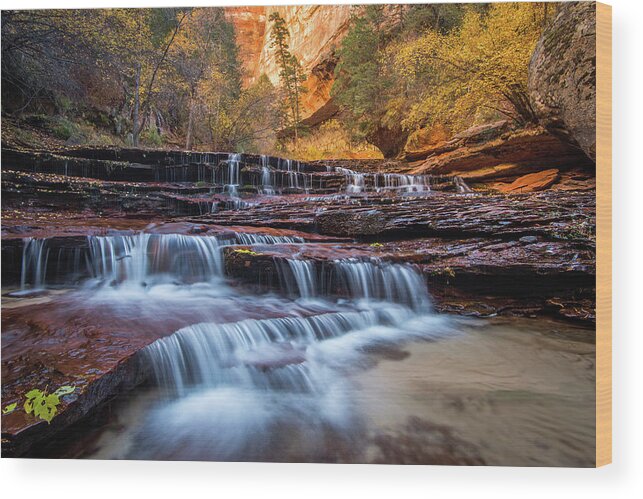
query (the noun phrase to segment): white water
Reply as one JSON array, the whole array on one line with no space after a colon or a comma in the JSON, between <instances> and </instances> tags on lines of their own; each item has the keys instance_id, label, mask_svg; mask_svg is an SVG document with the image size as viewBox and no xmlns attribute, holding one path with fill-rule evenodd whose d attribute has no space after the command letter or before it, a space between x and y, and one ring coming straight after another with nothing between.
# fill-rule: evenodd
<instances>
[{"instance_id":1,"label":"white water","mask_svg":"<svg viewBox=\"0 0 643 499\"><path fill-rule=\"evenodd\" d=\"M430 176L426 175L414 175L392 174L377 174L375 179L376 191L396 190L409 193L430 192Z\"/></svg>"},{"instance_id":2,"label":"white water","mask_svg":"<svg viewBox=\"0 0 643 499\"><path fill-rule=\"evenodd\" d=\"M371 351L396 348L408 341L433 340L458 335L446 318L432 313L424 280L411 266L352 261L330 262L328 272L321 272L312 261L291 260L287 262L289 289L302 305L268 296L243 296L222 281L221 249L216 239L187 236L139 234L135 236L112 236L93 239L91 260L102 283L112 281L93 303L102 304L106 299L161 316L180 304L210 303L210 317L229 310L268 306L274 317L245 319L234 322L204 321L180 329L171 335L157 340L144 349L141 357L153 371L158 394L139 419L128 444L119 446L124 458L241 460L288 460L301 453L301 460L329 460L328 435L349 445L359 435L362 417L353 397L355 387L343 371L372 365ZM215 285L202 283L187 285L197 273L214 278ZM345 287L344 298L334 302L330 294L338 285Z\"/></svg>"},{"instance_id":3,"label":"white water","mask_svg":"<svg viewBox=\"0 0 643 499\"><path fill-rule=\"evenodd\" d=\"M287 263L291 273L294 278L294 282L295 286L293 286L289 275L283 273L283 266L282 269L282 278L285 282L286 288L290 295L294 294L304 299L311 298L317 296L318 291L317 274L314 262L306 260L288 259Z\"/></svg>"},{"instance_id":4,"label":"white water","mask_svg":"<svg viewBox=\"0 0 643 499\"><path fill-rule=\"evenodd\" d=\"M384 174L376 173L362 173L349 169L341 167L335 167L336 172L342 174L346 177L346 192L350 194L372 191L378 192L389 191L412 193L431 192L430 181L431 177L427 175Z\"/></svg>"},{"instance_id":5,"label":"white water","mask_svg":"<svg viewBox=\"0 0 643 499\"><path fill-rule=\"evenodd\" d=\"M261 155L262 181L262 193L269 195L273 195L274 193L273 178L271 170L269 166L269 158L265 155Z\"/></svg>"},{"instance_id":6,"label":"white water","mask_svg":"<svg viewBox=\"0 0 643 499\"><path fill-rule=\"evenodd\" d=\"M106 284L123 283L145 286L163 282L176 282L185 283L210 280L223 277L221 249L221 244L215 236L191 236L176 234L165 234L161 235L141 233L135 235L97 236L88 236L89 252L89 262L94 278Z\"/></svg>"},{"instance_id":7,"label":"white water","mask_svg":"<svg viewBox=\"0 0 643 499\"><path fill-rule=\"evenodd\" d=\"M227 182L224 187L224 190L230 194L233 198L238 196L238 188L240 184L240 167L241 155L234 153L230 153L227 161L228 169Z\"/></svg>"},{"instance_id":8,"label":"white water","mask_svg":"<svg viewBox=\"0 0 643 499\"><path fill-rule=\"evenodd\" d=\"M340 260L333 263L333 269L341 288L347 289L352 299L378 300L395 303L402 303L419 312L429 312L431 308L426 283L421 275L411 265L383 263L377 264L365 261Z\"/></svg>"},{"instance_id":9,"label":"white water","mask_svg":"<svg viewBox=\"0 0 643 499\"><path fill-rule=\"evenodd\" d=\"M37 290L44 288L46 279L47 267L49 252L46 239L23 238L23 247L20 286L23 291L28 289Z\"/></svg>"},{"instance_id":10,"label":"white water","mask_svg":"<svg viewBox=\"0 0 643 499\"><path fill-rule=\"evenodd\" d=\"M269 244L295 244L304 243L304 238L293 236L275 236L267 234L245 233L238 232L234 235L240 244L246 245Z\"/></svg>"},{"instance_id":11,"label":"white water","mask_svg":"<svg viewBox=\"0 0 643 499\"><path fill-rule=\"evenodd\" d=\"M167 459L254 460L329 460L329 447L348 445L361 434L362 416L353 394L355 386L343 373L348 369L368 368L372 361L367 353L374 349L393 348L412 340L435 340L457 334L445 319L432 315L419 315L402 305L363 303L360 308L309 316L243 321L227 324L203 323L187 327L166 338L157 341L145 349L145 357L152 367L162 398L152 406L134 434L127 457ZM332 435L330 445L326 435Z\"/></svg>"}]
</instances>

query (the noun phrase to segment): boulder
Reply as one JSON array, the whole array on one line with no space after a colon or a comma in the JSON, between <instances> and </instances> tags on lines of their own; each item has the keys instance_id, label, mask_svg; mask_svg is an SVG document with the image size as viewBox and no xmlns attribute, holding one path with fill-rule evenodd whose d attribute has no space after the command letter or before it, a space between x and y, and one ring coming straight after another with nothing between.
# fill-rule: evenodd
<instances>
[{"instance_id":1,"label":"boulder","mask_svg":"<svg viewBox=\"0 0 643 499\"><path fill-rule=\"evenodd\" d=\"M566 142L580 148L594 161L596 153L596 131L595 127L596 107L596 6L594 2L571 2L563 3L556 17L544 31L536 47L529 66L528 86L530 102L540 123L551 133Z\"/></svg>"},{"instance_id":2,"label":"boulder","mask_svg":"<svg viewBox=\"0 0 643 499\"><path fill-rule=\"evenodd\" d=\"M335 211L322 213L316 216L314 222L320 234L339 236L348 236L353 237L379 234L383 231L385 224L385 219L382 213L376 210L371 210L364 212L357 212Z\"/></svg>"}]
</instances>

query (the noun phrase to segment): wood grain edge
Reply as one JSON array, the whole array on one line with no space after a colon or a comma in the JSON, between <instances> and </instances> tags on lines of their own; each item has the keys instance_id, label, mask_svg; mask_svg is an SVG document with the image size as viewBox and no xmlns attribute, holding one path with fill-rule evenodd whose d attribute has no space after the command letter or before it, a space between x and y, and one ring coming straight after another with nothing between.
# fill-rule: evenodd
<instances>
[{"instance_id":1,"label":"wood grain edge","mask_svg":"<svg viewBox=\"0 0 643 499\"><path fill-rule=\"evenodd\" d=\"M596 3L596 68L597 74L596 111L596 131L597 217L597 263L596 312L597 316L596 329L596 467L612 463L612 225L612 39L612 7L602 3Z\"/></svg>"}]
</instances>

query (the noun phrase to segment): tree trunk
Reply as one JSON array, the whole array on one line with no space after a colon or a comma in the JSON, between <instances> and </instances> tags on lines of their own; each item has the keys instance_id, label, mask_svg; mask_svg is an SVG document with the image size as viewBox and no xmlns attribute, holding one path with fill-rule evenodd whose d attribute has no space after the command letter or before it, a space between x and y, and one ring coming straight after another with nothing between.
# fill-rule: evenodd
<instances>
[{"instance_id":1,"label":"tree trunk","mask_svg":"<svg viewBox=\"0 0 643 499\"><path fill-rule=\"evenodd\" d=\"M186 139L186 147L185 145L186 150L192 150L193 134L194 108L194 100L190 99L189 111L189 115L187 128Z\"/></svg>"},{"instance_id":2,"label":"tree trunk","mask_svg":"<svg viewBox=\"0 0 643 499\"><path fill-rule=\"evenodd\" d=\"M134 147L138 147L139 143L140 128L139 128L140 92L141 63L137 63L136 69L135 86L135 98L133 114L133 122L132 141Z\"/></svg>"}]
</instances>

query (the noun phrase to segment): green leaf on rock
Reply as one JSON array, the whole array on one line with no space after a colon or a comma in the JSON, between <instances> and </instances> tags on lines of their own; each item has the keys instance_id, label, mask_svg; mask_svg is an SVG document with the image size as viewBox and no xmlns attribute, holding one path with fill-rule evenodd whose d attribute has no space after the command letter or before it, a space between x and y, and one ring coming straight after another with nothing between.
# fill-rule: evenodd
<instances>
[{"instance_id":1,"label":"green leaf on rock","mask_svg":"<svg viewBox=\"0 0 643 499\"><path fill-rule=\"evenodd\" d=\"M33 409L34 411L34 415L50 423L53 418L57 412L57 406L60 402L59 397L54 394L50 394L38 399L34 401Z\"/></svg>"},{"instance_id":2,"label":"green leaf on rock","mask_svg":"<svg viewBox=\"0 0 643 499\"><path fill-rule=\"evenodd\" d=\"M9 414L13 412L16 408L17 407L17 403L13 403L8 405L2 410L2 414Z\"/></svg>"},{"instance_id":3,"label":"green leaf on rock","mask_svg":"<svg viewBox=\"0 0 643 499\"><path fill-rule=\"evenodd\" d=\"M43 392L41 390L37 389L30 390L32 391L27 392L26 397L28 399L32 399L36 397L44 395L43 394Z\"/></svg>"},{"instance_id":4,"label":"green leaf on rock","mask_svg":"<svg viewBox=\"0 0 643 499\"><path fill-rule=\"evenodd\" d=\"M24 408L27 414L31 414L39 403L43 399L45 394L39 389L34 389L26 393L26 400L24 406Z\"/></svg>"},{"instance_id":5,"label":"green leaf on rock","mask_svg":"<svg viewBox=\"0 0 643 499\"><path fill-rule=\"evenodd\" d=\"M48 394L38 389L33 389L27 393L24 408L27 414L33 413L35 417L42 419L50 423L51 421L58 411L57 407L60 403L59 393ZM73 392L75 388L68 386L64 386L58 389L65 394Z\"/></svg>"}]
</instances>

